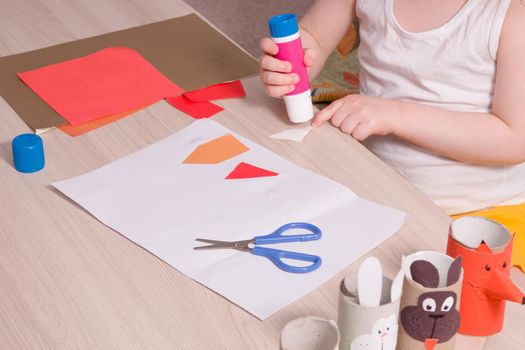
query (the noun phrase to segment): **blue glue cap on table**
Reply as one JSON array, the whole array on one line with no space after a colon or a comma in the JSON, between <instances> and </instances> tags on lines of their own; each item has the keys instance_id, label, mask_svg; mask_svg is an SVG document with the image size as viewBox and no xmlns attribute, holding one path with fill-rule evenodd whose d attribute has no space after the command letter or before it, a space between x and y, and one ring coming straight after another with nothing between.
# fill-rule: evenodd
<instances>
[{"instance_id":1,"label":"blue glue cap on table","mask_svg":"<svg viewBox=\"0 0 525 350\"><path fill-rule=\"evenodd\" d=\"M270 31L272 37L277 38L289 36L294 34L298 32L299 30L297 19L296 15L292 14L280 14L282 15L277 15L270 18L268 22L269 27Z\"/></svg>"},{"instance_id":2,"label":"blue glue cap on table","mask_svg":"<svg viewBox=\"0 0 525 350\"><path fill-rule=\"evenodd\" d=\"M31 173L36 172L44 168L45 162L43 143L40 136L33 134L22 134L15 137L12 141L13 162L16 170L23 173Z\"/></svg>"}]
</instances>

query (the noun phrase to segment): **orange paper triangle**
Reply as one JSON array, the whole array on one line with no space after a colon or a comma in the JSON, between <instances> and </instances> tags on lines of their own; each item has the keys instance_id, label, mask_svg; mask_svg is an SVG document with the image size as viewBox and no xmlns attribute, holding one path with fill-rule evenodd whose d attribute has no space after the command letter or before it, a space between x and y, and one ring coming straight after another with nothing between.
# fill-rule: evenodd
<instances>
[{"instance_id":1,"label":"orange paper triangle","mask_svg":"<svg viewBox=\"0 0 525 350\"><path fill-rule=\"evenodd\" d=\"M232 158L249 150L248 148L239 141L231 134L227 134L223 136L206 143L199 145L182 163L199 164L216 164L226 160Z\"/></svg>"},{"instance_id":2,"label":"orange paper triangle","mask_svg":"<svg viewBox=\"0 0 525 350\"><path fill-rule=\"evenodd\" d=\"M234 169L225 179L238 179L251 178L266 177L275 176L279 174L262 168L260 168L247 163L241 162Z\"/></svg>"},{"instance_id":3,"label":"orange paper triangle","mask_svg":"<svg viewBox=\"0 0 525 350\"><path fill-rule=\"evenodd\" d=\"M425 339L425 349L428 350L433 350L438 343L440 341L437 339Z\"/></svg>"}]
</instances>

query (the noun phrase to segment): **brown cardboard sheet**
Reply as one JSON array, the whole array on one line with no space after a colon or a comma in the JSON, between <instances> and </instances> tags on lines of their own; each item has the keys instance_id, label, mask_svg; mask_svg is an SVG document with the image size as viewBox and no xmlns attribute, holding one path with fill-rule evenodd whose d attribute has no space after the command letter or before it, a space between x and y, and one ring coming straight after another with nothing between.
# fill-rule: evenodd
<instances>
[{"instance_id":1,"label":"brown cardboard sheet","mask_svg":"<svg viewBox=\"0 0 525 350\"><path fill-rule=\"evenodd\" d=\"M83 56L111 46L125 46L136 50L161 72L185 90L193 90L221 82L241 79L258 73L258 62L196 15L192 14L185 16L101 35L65 43L28 52L7 56L0 58L0 94L28 125L36 131L68 123L33 92L17 77L16 73Z\"/></svg>"}]
</instances>

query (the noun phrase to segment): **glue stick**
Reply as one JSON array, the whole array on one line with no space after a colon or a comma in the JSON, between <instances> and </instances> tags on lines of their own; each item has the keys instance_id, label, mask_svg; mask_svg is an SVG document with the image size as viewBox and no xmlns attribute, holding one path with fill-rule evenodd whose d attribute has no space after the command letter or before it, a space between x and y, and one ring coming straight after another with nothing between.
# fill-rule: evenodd
<instances>
[{"instance_id":1,"label":"glue stick","mask_svg":"<svg viewBox=\"0 0 525 350\"><path fill-rule=\"evenodd\" d=\"M311 93L309 79L304 61L304 55L296 16L293 14L281 14L270 18L268 22L272 39L279 46L279 51L275 56L277 59L290 62L292 66L292 72L298 74L300 81L295 85L295 89L283 97L285 102L288 115L291 122L296 123L301 123L310 120L313 116L313 108L311 100Z\"/></svg>"}]
</instances>

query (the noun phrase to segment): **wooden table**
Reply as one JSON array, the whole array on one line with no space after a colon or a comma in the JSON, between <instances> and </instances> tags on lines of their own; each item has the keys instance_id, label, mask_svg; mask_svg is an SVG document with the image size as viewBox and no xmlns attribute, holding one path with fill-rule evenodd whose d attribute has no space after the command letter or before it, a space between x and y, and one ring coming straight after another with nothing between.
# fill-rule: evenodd
<instances>
[{"instance_id":1,"label":"wooden table","mask_svg":"<svg viewBox=\"0 0 525 350\"><path fill-rule=\"evenodd\" d=\"M43 135L47 164L43 171L33 174L20 174L12 168L11 138L31 130L1 98L0 101L0 348L5 349L114 349L277 349L280 330L292 319L308 315L336 319L338 282L361 261L348 267L322 286L263 322L177 271L101 223L55 190L50 183L90 171L151 144L190 124L192 120L163 102L159 103L111 125L77 138L72 138L56 130ZM289 127L282 102L265 96L256 76L243 81L248 97L243 100L226 100L220 103L226 109L214 119L292 161L344 184L363 197L408 212L411 218L398 234L370 253L381 259L389 276L393 276L399 266L401 255L428 249L444 251L449 219L442 211L357 142L328 126L313 133L300 145L271 139L267 136ZM62 1L58 0L4 1L0 5L0 56L13 54L85 37L188 14L194 11L180 0ZM509 304L504 332L488 340L485 349L521 349L525 341L525 314L519 306ZM525 287L525 277L513 271L513 277L521 287ZM463 344L460 349L474 348Z\"/></svg>"}]
</instances>

